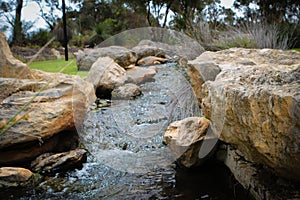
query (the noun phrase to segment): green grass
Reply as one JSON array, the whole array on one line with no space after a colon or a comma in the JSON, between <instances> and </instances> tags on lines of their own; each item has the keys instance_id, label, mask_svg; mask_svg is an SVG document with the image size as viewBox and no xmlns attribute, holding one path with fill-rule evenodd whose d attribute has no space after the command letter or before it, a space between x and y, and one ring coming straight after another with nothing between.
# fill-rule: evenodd
<instances>
[{"instance_id":1,"label":"green grass","mask_svg":"<svg viewBox=\"0 0 300 200\"><path fill-rule=\"evenodd\" d=\"M295 48L292 50L300 51L300 48Z\"/></svg>"},{"instance_id":2,"label":"green grass","mask_svg":"<svg viewBox=\"0 0 300 200\"><path fill-rule=\"evenodd\" d=\"M70 59L67 61L66 61L63 59L59 59L55 60L39 61L35 61L29 64L29 67L32 69L36 69L48 72L59 72L72 75L78 75L82 77L86 77L88 72L86 71L78 71L76 63L76 59Z\"/></svg>"}]
</instances>

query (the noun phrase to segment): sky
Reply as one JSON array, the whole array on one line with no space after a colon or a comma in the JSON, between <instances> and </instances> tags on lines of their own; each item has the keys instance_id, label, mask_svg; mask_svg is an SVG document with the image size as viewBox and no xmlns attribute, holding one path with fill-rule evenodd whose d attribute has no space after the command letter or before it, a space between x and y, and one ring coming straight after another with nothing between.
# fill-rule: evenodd
<instances>
[{"instance_id":1,"label":"sky","mask_svg":"<svg viewBox=\"0 0 300 200\"><path fill-rule=\"evenodd\" d=\"M32 30L31 31L35 29L42 28L46 29L47 27L46 23L45 22L40 16L40 9L37 3L33 2L29 2L25 4L22 10L22 20L29 22L34 22L34 26ZM232 7L233 3L234 0L221 0L221 5L222 5L227 8L228 8ZM70 4L68 0L65 0L67 6L70 6ZM10 35L9 31L8 31L5 33L7 37ZM59 11L57 11L60 16L63 14Z\"/></svg>"}]
</instances>

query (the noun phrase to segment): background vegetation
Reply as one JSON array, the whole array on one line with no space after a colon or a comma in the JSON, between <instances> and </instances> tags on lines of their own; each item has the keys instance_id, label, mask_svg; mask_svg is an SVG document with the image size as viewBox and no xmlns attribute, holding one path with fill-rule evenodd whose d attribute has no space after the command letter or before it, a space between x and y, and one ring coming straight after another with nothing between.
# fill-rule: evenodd
<instances>
[{"instance_id":1,"label":"background vegetation","mask_svg":"<svg viewBox=\"0 0 300 200\"><path fill-rule=\"evenodd\" d=\"M208 50L217 50L235 46L239 47L256 48L271 48L286 49L300 47L300 28L299 24L300 8L300 1L296 0L279 0L275 1L271 0L235 0L234 5L234 9L222 7L219 0L214 1L212 0L70 0L72 6L68 6L67 13L70 40L69 44L72 46L83 47L93 47L111 36L126 30L141 27L151 26L168 28L183 32L195 39ZM62 30L60 20L55 10L61 10L61 1L55 0L0 0L0 16L8 23L3 23L0 26L2 30L11 29L12 33L11 46L41 46L54 36L58 38ZM28 33L28 30L35 24L21 21L22 8L30 1L36 2L40 7L40 14L47 24L49 29L36 29L36 31Z\"/></svg>"}]
</instances>

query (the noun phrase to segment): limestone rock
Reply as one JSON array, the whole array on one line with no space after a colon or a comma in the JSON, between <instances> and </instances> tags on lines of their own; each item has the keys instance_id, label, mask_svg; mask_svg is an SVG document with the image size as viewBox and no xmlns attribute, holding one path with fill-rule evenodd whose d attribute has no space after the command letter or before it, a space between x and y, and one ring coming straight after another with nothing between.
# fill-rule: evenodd
<instances>
[{"instance_id":1,"label":"limestone rock","mask_svg":"<svg viewBox=\"0 0 300 200\"><path fill-rule=\"evenodd\" d=\"M163 143L168 145L168 146L174 153L176 157L179 164L185 167L189 168L197 166L202 162L198 157L199 152L202 142L205 137L206 133L210 123L210 121L204 118L196 117L190 117L180 121L176 121L170 124L167 129L164 135L163 139Z\"/></svg>"},{"instance_id":2,"label":"limestone rock","mask_svg":"<svg viewBox=\"0 0 300 200\"><path fill-rule=\"evenodd\" d=\"M96 62L99 57L109 57L111 58L122 67L126 68L126 67L132 65L130 64L135 64L137 59L134 52L124 47L116 46L111 46L109 47L98 48L92 49L86 49L83 51L79 51L77 54L77 61L78 69L81 70L89 70L93 64L95 62Z\"/></svg>"},{"instance_id":3,"label":"limestone rock","mask_svg":"<svg viewBox=\"0 0 300 200\"><path fill-rule=\"evenodd\" d=\"M25 182L29 180L32 177L33 173L29 170L24 168L16 167L1 167L0 170L0 187L1 185L5 186L9 186L13 184L17 184L21 182Z\"/></svg>"},{"instance_id":4,"label":"limestone rock","mask_svg":"<svg viewBox=\"0 0 300 200\"><path fill-rule=\"evenodd\" d=\"M151 80L153 76L157 73L155 68L151 67L146 68L144 67L134 67L130 69L129 69L126 71L127 75L127 80L126 82L137 84L140 84L145 82Z\"/></svg>"},{"instance_id":5,"label":"limestone rock","mask_svg":"<svg viewBox=\"0 0 300 200\"><path fill-rule=\"evenodd\" d=\"M0 77L7 78L29 79L32 78L30 71L26 64L25 64L13 57L13 56L7 43L5 35L0 31Z\"/></svg>"},{"instance_id":6,"label":"limestone rock","mask_svg":"<svg viewBox=\"0 0 300 200\"><path fill-rule=\"evenodd\" d=\"M131 83L127 83L126 85L120 86L116 88L112 91L112 98L115 99L131 99L142 94L141 88L140 87L136 85Z\"/></svg>"},{"instance_id":7,"label":"limestone rock","mask_svg":"<svg viewBox=\"0 0 300 200\"><path fill-rule=\"evenodd\" d=\"M210 52L208 53L214 62L221 68L222 72L216 77L215 81L208 81L203 84L202 95L202 106L204 115L212 121L213 127L219 132L221 140L234 146L245 155L245 159L254 163L259 163L274 169L275 173L280 176L300 181L300 123L300 65L300 53L295 51L286 51L266 49L259 50L251 49L241 49L235 48L214 53Z\"/></svg>"},{"instance_id":8,"label":"limestone rock","mask_svg":"<svg viewBox=\"0 0 300 200\"><path fill-rule=\"evenodd\" d=\"M82 163L86 162L87 156L87 151L83 149L78 149L67 152L59 153L58 154L46 153L41 155L37 158L31 163L31 167L33 171L41 173L54 173L63 171L69 169L75 168L82 165Z\"/></svg>"},{"instance_id":9,"label":"limestone rock","mask_svg":"<svg viewBox=\"0 0 300 200\"><path fill-rule=\"evenodd\" d=\"M97 91L96 90L97 94L110 92L115 88L124 84L126 80L126 71L116 63L115 64L114 60L109 57L100 57L92 66L89 72L86 80L94 85L94 87Z\"/></svg>"}]
</instances>

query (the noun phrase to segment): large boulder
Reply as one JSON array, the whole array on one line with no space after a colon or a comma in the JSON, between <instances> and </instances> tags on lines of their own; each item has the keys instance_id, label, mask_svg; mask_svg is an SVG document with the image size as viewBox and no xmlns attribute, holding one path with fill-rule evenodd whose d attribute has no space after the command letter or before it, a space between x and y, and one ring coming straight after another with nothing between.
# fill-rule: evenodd
<instances>
[{"instance_id":1,"label":"large boulder","mask_svg":"<svg viewBox=\"0 0 300 200\"><path fill-rule=\"evenodd\" d=\"M32 78L30 70L27 66L27 65L23 63L15 58L13 56L7 43L5 35L0 31L0 77L7 78L17 78L21 79Z\"/></svg>"},{"instance_id":2,"label":"large boulder","mask_svg":"<svg viewBox=\"0 0 300 200\"><path fill-rule=\"evenodd\" d=\"M101 57L97 59L97 60L92 66L89 72L86 80L94 85L94 87L98 96L109 94L115 88L124 84L127 78L125 69L124 69L111 58L109 57Z\"/></svg>"},{"instance_id":3,"label":"large boulder","mask_svg":"<svg viewBox=\"0 0 300 200\"><path fill-rule=\"evenodd\" d=\"M201 103L202 95L201 97L202 85L207 81L214 81L216 77L221 71L221 70L218 65L217 66L214 62L202 60L203 56L201 55L194 60L188 62L187 69L187 73L190 78L190 82L196 97L200 107Z\"/></svg>"},{"instance_id":4,"label":"large boulder","mask_svg":"<svg viewBox=\"0 0 300 200\"><path fill-rule=\"evenodd\" d=\"M145 57L152 56L157 56L162 57L166 56L166 52L161 48L155 46L145 45L139 45L132 48L132 49L135 53L137 57L138 60Z\"/></svg>"},{"instance_id":5,"label":"large boulder","mask_svg":"<svg viewBox=\"0 0 300 200\"><path fill-rule=\"evenodd\" d=\"M77 54L77 61L78 69L80 70L84 70L88 71L90 69L94 62L96 62L99 57L109 57L111 58L122 67L125 68L131 65L136 63L137 59L134 52L124 47L118 46L112 46L108 47L99 48L91 49L86 49L83 51L79 51Z\"/></svg>"},{"instance_id":6,"label":"large boulder","mask_svg":"<svg viewBox=\"0 0 300 200\"><path fill-rule=\"evenodd\" d=\"M78 76L74 76L57 73L48 73L36 70L30 70L26 65L21 63L24 69L21 73L21 78L17 76L7 78L5 73L4 77L0 77L0 165L18 164L25 162L29 162L42 153L54 151L54 152L65 151L78 147L78 136L75 130L76 125L82 122L88 109L90 104L95 101L95 94L93 85L85 81ZM2 57L0 69L10 69L14 75L15 69L12 65L8 68L4 61L11 58ZM25 71L29 72L30 77L26 76ZM5 71L9 74L9 71Z\"/></svg>"},{"instance_id":7,"label":"large boulder","mask_svg":"<svg viewBox=\"0 0 300 200\"><path fill-rule=\"evenodd\" d=\"M300 112L300 53L295 51L288 51L265 49L259 50L251 49L241 49L236 48L217 52L206 52L201 56L205 56L219 66L222 71L213 81L206 81L202 86L202 107L204 115L212 121L212 128L219 132L221 140L235 147L246 156L243 158L256 164L261 164L271 168L279 176L295 180L300 180Z\"/></svg>"},{"instance_id":8,"label":"large boulder","mask_svg":"<svg viewBox=\"0 0 300 200\"><path fill-rule=\"evenodd\" d=\"M155 48L158 49L157 52L163 52L163 55L176 56L178 56L189 60L193 60L194 59L204 52L205 50L199 43L193 40L187 36L181 35L174 44L170 44L148 40L144 40L140 41L138 45L134 47L137 51L137 49L141 49L142 46L150 46L155 49ZM152 56L154 55L150 55L148 56ZM155 55L153 56L157 56L159 55Z\"/></svg>"},{"instance_id":9,"label":"large boulder","mask_svg":"<svg viewBox=\"0 0 300 200\"><path fill-rule=\"evenodd\" d=\"M195 167L201 164L204 159L199 159L199 153L202 143L205 138L207 130L210 124L209 120L203 117L191 117L178 121L172 122L168 127L164 135L163 139L163 143L167 145L172 151L176 157L179 164L187 168Z\"/></svg>"}]
</instances>

